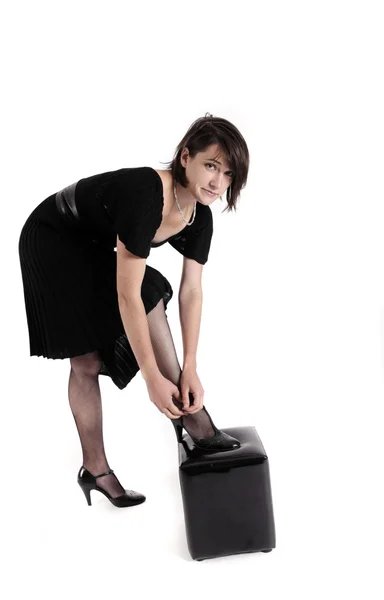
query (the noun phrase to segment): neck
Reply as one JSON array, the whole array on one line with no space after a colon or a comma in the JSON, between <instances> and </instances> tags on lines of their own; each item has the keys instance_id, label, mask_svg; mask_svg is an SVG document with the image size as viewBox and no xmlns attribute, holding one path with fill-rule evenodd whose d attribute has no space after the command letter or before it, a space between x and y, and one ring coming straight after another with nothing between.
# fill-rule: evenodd
<instances>
[{"instance_id":1,"label":"neck","mask_svg":"<svg viewBox=\"0 0 384 600\"><path fill-rule=\"evenodd\" d=\"M174 182L172 182L172 194L174 198L172 206L172 212L181 214L177 205L178 204L184 216L191 215L194 209L195 204L196 200L190 192L180 184L176 182L176 189L177 203L174 194Z\"/></svg>"}]
</instances>

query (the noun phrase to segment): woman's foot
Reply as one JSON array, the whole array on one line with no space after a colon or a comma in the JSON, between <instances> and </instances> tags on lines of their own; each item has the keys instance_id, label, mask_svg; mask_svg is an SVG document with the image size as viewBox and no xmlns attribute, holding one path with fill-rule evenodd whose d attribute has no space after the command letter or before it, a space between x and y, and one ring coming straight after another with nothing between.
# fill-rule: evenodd
<instances>
[{"instance_id":1,"label":"woman's foot","mask_svg":"<svg viewBox=\"0 0 384 600\"><path fill-rule=\"evenodd\" d=\"M100 468L100 466L98 466L83 464L84 468L86 468L96 479L96 485L104 490L109 493L112 498L116 498L124 494L125 490L120 483L118 479L114 473L97 477L97 475L107 472L109 470L109 466L105 465Z\"/></svg>"},{"instance_id":2,"label":"woman's foot","mask_svg":"<svg viewBox=\"0 0 384 600\"><path fill-rule=\"evenodd\" d=\"M200 449L217 451L224 450L233 450L240 447L239 440L216 428L204 405L201 410L191 415L181 417L178 425L175 420L173 423L179 443L182 438L182 430L180 430L180 423L193 440L194 444ZM174 404L181 402L174 399ZM190 404L191 402L191 394L190 396Z\"/></svg>"},{"instance_id":3,"label":"woman's foot","mask_svg":"<svg viewBox=\"0 0 384 600\"><path fill-rule=\"evenodd\" d=\"M198 439L208 439L213 437L215 433L208 415L205 410L202 409L197 412L193 414L187 415L183 415L183 426L191 437ZM174 403L181 411L183 406L182 402L173 398ZM191 404L191 397L193 400L193 395L189 394Z\"/></svg>"},{"instance_id":4,"label":"woman's foot","mask_svg":"<svg viewBox=\"0 0 384 600\"><path fill-rule=\"evenodd\" d=\"M140 504L146 500L146 497L142 494L133 490L124 490L123 493L119 493L111 488L109 485L103 484L99 487L97 480L107 476L114 474L113 470L109 469L105 472L94 475L86 468L82 465L78 473L77 480L86 497L87 502L90 507L91 503L91 491L94 490L98 491L108 498L112 504L118 507L126 507L133 506ZM112 478L112 487L117 479ZM106 491L108 486L111 491Z\"/></svg>"}]
</instances>

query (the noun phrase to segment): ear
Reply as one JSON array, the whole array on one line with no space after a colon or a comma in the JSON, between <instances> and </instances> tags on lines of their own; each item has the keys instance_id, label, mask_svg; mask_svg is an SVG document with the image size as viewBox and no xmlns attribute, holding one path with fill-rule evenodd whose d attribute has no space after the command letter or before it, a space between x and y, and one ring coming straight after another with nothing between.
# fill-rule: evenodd
<instances>
[{"instance_id":1,"label":"ear","mask_svg":"<svg viewBox=\"0 0 384 600\"><path fill-rule=\"evenodd\" d=\"M186 168L187 160L189 156L189 151L188 147L184 147L181 153L180 157L180 161L183 167Z\"/></svg>"}]
</instances>

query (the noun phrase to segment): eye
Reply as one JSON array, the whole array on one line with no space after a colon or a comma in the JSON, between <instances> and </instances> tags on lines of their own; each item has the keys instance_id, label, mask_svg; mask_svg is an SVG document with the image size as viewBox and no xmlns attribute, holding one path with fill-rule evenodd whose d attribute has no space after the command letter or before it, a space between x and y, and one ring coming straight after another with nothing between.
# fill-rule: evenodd
<instances>
[{"instance_id":1,"label":"eye","mask_svg":"<svg viewBox=\"0 0 384 600\"><path fill-rule=\"evenodd\" d=\"M233 171L231 171L227 172L228 175L233 179L235 175ZM217 169L216 165L213 163L206 163L205 166L212 166L216 169Z\"/></svg>"}]
</instances>

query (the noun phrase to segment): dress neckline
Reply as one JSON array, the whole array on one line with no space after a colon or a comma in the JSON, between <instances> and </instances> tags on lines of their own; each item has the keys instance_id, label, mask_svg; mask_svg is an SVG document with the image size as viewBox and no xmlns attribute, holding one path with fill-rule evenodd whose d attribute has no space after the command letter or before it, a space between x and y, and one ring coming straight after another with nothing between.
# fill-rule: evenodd
<instances>
[{"instance_id":1,"label":"dress neckline","mask_svg":"<svg viewBox=\"0 0 384 600\"><path fill-rule=\"evenodd\" d=\"M188 226L187 224L186 224L183 229L169 237L164 240L157 242L152 242L151 240L151 246L154 245L154 246L161 245L165 243L169 240L176 236L181 235ZM155 174L156 175L160 182L161 192L161 197L163 206L164 208L164 188L162 179L159 174L153 167L149 167ZM191 221L193 217L193 212L192 214L188 223L191 223ZM198 202L196 202L196 215L197 213L197 206Z\"/></svg>"}]
</instances>

